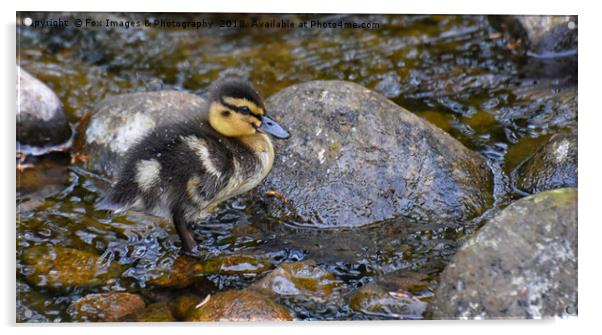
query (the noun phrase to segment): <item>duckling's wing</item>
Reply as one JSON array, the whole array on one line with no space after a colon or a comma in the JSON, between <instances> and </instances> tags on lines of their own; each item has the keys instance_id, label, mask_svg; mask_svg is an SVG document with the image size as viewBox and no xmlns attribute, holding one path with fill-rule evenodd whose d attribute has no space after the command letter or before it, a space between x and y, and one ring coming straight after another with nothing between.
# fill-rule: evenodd
<instances>
[{"instance_id":1,"label":"duckling's wing","mask_svg":"<svg viewBox=\"0 0 602 335\"><path fill-rule=\"evenodd\" d=\"M235 190L227 189L234 167L234 155L231 147L226 147L225 140L215 136L212 131L197 127L191 127L185 124L176 124L157 129L146 137L126 154L125 163L116 183L104 198L96 204L96 209L112 211L118 213L134 207L160 214L164 216L175 207L182 206L201 210L210 204L222 200Z\"/></svg>"}]
</instances>

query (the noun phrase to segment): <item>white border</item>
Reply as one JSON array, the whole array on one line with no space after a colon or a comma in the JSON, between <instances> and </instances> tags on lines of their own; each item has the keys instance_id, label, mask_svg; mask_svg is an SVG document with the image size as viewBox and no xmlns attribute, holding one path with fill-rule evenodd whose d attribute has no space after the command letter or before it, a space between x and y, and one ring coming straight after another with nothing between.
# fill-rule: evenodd
<instances>
[{"instance_id":1,"label":"white border","mask_svg":"<svg viewBox=\"0 0 602 335\"><path fill-rule=\"evenodd\" d=\"M590 333L592 329L601 328L596 321L601 310L600 279L600 238L602 234L597 194L601 191L599 172L602 139L597 134L602 133L601 86L600 12L593 1L574 0L570 1L548 0L544 1L505 0L492 2L479 0L431 0L409 1L378 0L342 1L308 0L291 3L284 1L174 1L156 1L114 0L69 2L62 0L46 1L3 1L2 19L4 52L0 63L4 67L1 93L4 105L2 125L5 135L0 154L8 162L2 165L4 178L2 203L4 216L2 223L4 242L1 248L3 257L0 312L5 333L34 334L80 334L84 331L91 334L102 334L137 330L150 334L163 334L174 325L155 324L119 326L114 324L99 326L86 326L85 330L74 324L58 326L14 326L15 271L14 248L14 197L15 175L13 155L15 146L14 114L15 88L15 11L109 11L226 12L386 13L491 14L579 14L579 69L584 69L579 75L579 239L579 317L575 319L550 321L418 322L354 322L298 323L287 325L228 324L194 325L182 323L176 324L178 334L231 334L238 331L247 334L263 334L283 331L293 334L305 334L309 331L314 332L352 334L365 332L420 334L428 333L443 334L455 333L470 334L505 334L518 332L572 333Z\"/></svg>"}]
</instances>

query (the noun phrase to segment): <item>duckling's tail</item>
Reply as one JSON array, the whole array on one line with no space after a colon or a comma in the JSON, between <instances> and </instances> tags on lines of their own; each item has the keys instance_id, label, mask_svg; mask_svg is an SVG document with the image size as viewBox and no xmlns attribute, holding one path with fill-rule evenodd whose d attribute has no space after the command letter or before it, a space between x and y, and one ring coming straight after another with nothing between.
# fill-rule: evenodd
<instances>
[{"instance_id":1,"label":"duckling's tail","mask_svg":"<svg viewBox=\"0 0 602 335\"><path fill-rule=\"evenodd\" d=\"M101 211L110 211L116 214L118 214L127 210L133 206L133 202L127 202L123 203L115 200L112 193L110 193L105 196L99 201L95 205L95 209Z\"/></svg>"}]
</instances>

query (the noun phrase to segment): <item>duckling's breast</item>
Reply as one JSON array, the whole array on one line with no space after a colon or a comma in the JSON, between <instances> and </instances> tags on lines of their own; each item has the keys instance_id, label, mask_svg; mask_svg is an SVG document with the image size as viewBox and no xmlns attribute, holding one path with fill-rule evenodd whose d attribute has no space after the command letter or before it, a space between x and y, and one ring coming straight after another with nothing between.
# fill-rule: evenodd
<instances>
[{"instance_id":1,"label":"duckling's breast","mask_svg":"<svg viewBox=\"0 0 602 335\"><path fill-rule=\"evenodd\" d=\"M265 178L272 168L274 159L274 151L272 143L269 136L259 132L258 134L249 139L246 140L245 144L250 147L256 159L256 162L253 169L248 170L253 172L248 174L245 181L241 186L241 193L249 191L256 186Z\"/></svg>"},{"instance_id":2,"label":"duckling's breast","mask_svg":"<svg viewBox=\"0 0 602 335\"><path fill-rule=\"evenodd\" d=\"M239 151L233 158L233 172L226 184L216 195L211 201L208 207L212 207L229 198L240 195L249 191L257 186L267 175L272 167L274 159L274 153L273 146L268 135L263 134L259 134L253 138L248 138L241 141L249 150Z\"/></svg>"}]
</instances>

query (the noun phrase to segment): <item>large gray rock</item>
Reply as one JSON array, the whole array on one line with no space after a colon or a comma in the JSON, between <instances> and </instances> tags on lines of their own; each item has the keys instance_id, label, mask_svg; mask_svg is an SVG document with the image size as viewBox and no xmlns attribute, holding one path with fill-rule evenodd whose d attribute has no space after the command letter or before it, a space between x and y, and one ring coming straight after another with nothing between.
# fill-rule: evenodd
<instances>
[{"instance_id":1,"label":"large gray rock","mask_svg":"<svg viewBox=\"0 0 602 335\"><path fill-rule=\"evenodd\" d=\"M431 305L432 317L436 319L463 318L536 318L573 315L577 314L577 192L574 187L543 192L524 198L510 205L489 222L459 250L440 277L440 284Z\"/></svg>"},{"instance_id":2,"label":"large gray rock","mask_svg":"<svg viewBox=\"0 0 602 335\"><path fill-rule=\"evenodd\" d=\"M71 134L71 130L65 116L62 103L56 95L49 87L39 80L34 77L19 66L17 66L17 132L16 131L17 141L21 144L42 147L42 146L62 144L70 138Z\"/></svg>"},{"instance_id":3,"label":"large gray rock","mask_svg":"<svg viewBox=\"0 0 602 335\"><path fill-rule=\"evenodd\" d=\"M353 83L341 81L314 81L291 86L267 99L268 111L292 133L288 141L275 141L276 157L273 169L261 188L262 192L273 190L280 192L288 200L287 204L273 200L266 201L270 215L286 218L299 224L321 227L348 227L359 226L401 215L420 220L465 220L480 214L492 204L492 174L484 160L444 132L377 93Z\"/></svg>"},{"instance_id":4,"label":"large gray rock","mask_svg":"<svg viewBox=\"0 0 602 335\"><path fill-rule=\"evenodd\" d=\"M578 177L577 179L578 151L577 135L568 134L556 134L547 141L529 158L516 168L516 186L522 190L533 194L548 190L565 187L577 187Z\"/></svg>"},{"instance_id":5,"label":"large gray rock","mask_svg":"<svg viewBox=\"0 0 602 335\"><path fill-rule=\"evenodd\" d=\"M155 92L126 94L107 98L102 101L95 107L86 131L86 149L89 159L86 163L87 168L113 177L120 169L125 154L130 147L156 127L173 122L183 121L202 112L206 100L198 96L178 91L159 91Z\"/></svg>"}]
</instances>

